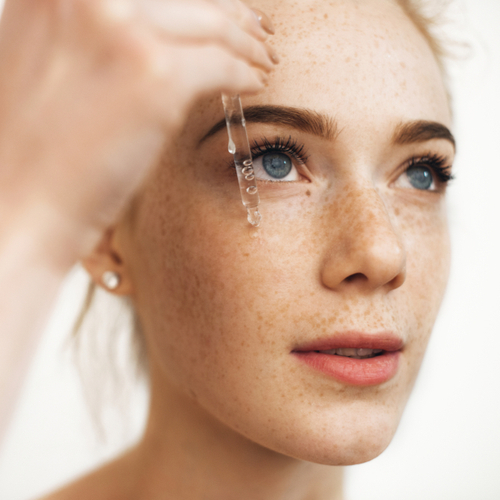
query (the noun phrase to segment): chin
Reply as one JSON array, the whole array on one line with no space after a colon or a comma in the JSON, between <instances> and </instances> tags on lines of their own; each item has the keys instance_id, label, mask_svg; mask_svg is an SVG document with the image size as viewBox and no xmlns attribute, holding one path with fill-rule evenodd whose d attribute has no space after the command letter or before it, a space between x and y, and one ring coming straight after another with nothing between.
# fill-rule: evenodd
<instances>
[{"instance_id":1,"label":"chin","mask_svg":"<svg viewBox=\"0 0 500 500\"><path fill-rule=\"evenodd\" d=\"M334 465L341 466L354 465L368 462L376 458L384 452L392 440L393 434L389 437L372 439L360 439L356 440L349 445L344 445L334 454L325 455L324 460L316 461L316 463L321 463L325 465Z\"/></svg>"},{"instance_id":2,"label":"chin","mask_svg":"<svg viewBox=\"0 0 500 500\"><path fill-rule=\"evenodd\" d=\"M399 415L373 415L369 418L349 418L348 414L341 418L334 419L326 423L322 422L315 425L303 426L294 433L279 437L281 442L275 442L271 448L285 455L301 460L326 465L341 466L358 464L367 462L376 458L388 447L397 429L399 422Z\"/></svg>"},{"instance_id":3,"label":"chin","mask_svg":"<svg viewBox=\"0 0 500 500\"><path fill-rule=\"evenodd\" d=\"M306 461L325 465L338 466L356 465L370 461L378 457L387 448L393 437L392 433L390 437L374 436L367 437L361 436L347 436L339 442L333 443L329 446L323 443L314 449L306 450L294 457Z\"/></svg>"}]
</instances>

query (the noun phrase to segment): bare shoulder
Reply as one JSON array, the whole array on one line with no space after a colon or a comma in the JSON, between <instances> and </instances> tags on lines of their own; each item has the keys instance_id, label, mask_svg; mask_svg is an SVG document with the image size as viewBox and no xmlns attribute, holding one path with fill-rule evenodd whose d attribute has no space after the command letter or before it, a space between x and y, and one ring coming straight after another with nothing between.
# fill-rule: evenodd
<instances>
[{"instance_id":1,"label":"bare shoulder","mask_svg":"<svg viewBox=\"0 0 500 500\"><path fill-rule=\"evenodd\" d=\"M117 459L82 477L54 492L38 500L86 500L90 499L95 500L132 500L134 487L134 476L132 462L129 452Z\"/></svg>"}]
</instances>

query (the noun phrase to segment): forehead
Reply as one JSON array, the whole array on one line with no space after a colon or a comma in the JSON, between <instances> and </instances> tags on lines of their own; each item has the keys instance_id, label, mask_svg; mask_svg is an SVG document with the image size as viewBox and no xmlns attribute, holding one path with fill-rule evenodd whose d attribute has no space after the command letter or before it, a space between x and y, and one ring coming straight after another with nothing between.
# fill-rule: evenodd
<instances>
[{"instance_id":1,"label":"forehead","mask_svg":"<svg viewBox=\"0 0 500 500\"><path fill-rule=\"evenodd\" d=\"M409 88L416 92L414 103L419 98L427 99L436 94L436 90L443 90L439 69L428 44L402 9L392 0L295 1L281 0L272 2L262 2L262 9L266 4L277 25L277 34L271 41L282 56L282 65L273 77L271 90L294 89L295 93L306 95L321 93L328 105L334 103L337 108L344 101L351 111L359 96L358 91L374 102L390 97L394 102L394 108L398 108L402 100L407 102L409 95L403 92ZM340 93L334 91L336 86Z\"/></svg>"},{"instance_id":2,"label":"forehead","mask_svg":"<svg viewBox=\"0 0 500 500\"><path fill-rule=\"evenodd\" d=\"M446 92L438 65L428 44L410 19L394 0L339 0L335 1L287 0L259 0L251 2L251 6L261 9L271 17L276 27L276 35L270 38L269 42L280 56L281 62L273 73L266 89L255 96L245 96L244 105L263 104L274 104L311 109L334 117L342 128L354 127L361 134L364 122L367 133L374 128L383 128L385 124L416 120L438 121L450 127L451 122ZM222 114L219 97L197 109L198 119L200 113L204 115L202 122L208 125L216 119L210 117L215 111L217 119Z\"/></svg>"}]
</instances>

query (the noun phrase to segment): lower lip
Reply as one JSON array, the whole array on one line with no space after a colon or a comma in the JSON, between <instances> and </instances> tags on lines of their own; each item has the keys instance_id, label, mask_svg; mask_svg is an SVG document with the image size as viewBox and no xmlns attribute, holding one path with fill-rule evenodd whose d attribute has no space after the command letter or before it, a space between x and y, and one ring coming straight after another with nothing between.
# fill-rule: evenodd
<instances>
[{"instance_id":1,"label":"lower lip","mask_svg":"<svg viewBox=\"0 0 500 500\"><path fill-rule=\"evenodd\" d=\"M292 352L298 359L312 368L334 378L339 381L350 385L365 386L377 385L387 381L394 377L398 370L400 355L400 351L386 352L378 356L372 358L360 359L311 351L305 352Z\"/></svg>"}]
</instances>

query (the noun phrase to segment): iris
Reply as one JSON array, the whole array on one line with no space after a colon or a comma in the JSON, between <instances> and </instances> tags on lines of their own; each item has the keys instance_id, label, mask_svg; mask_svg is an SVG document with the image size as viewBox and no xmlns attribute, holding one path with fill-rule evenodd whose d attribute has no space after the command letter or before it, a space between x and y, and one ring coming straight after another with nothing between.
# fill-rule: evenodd
<instances>
[{"instance_id":1,"label":"iris","mask_svg":"<svg viewBox=\"0 0 500 500\"><path fill-rule=\"evenodd\" d=\"M414 166L416 167L411 167L407 170L406 174L408 178L410 183L414 188L422 190L428 190L432 185L433 181L433 177L431 172L429 168L420 166Z\"/></svg>"},{"instance_id":2,"label":"iris","mask_svg":"<svg viewBox=\"0 0 500 500\"><path fill-rule=\"evenodd\" d=\"M275 152L269 153L263 155L262 159L262 163L263 167L268 174L272 177L276 179L281 179L287 176L290 172L292 168L292 163L289 157L282 153Z\"/></svg>"}]
</instances>

